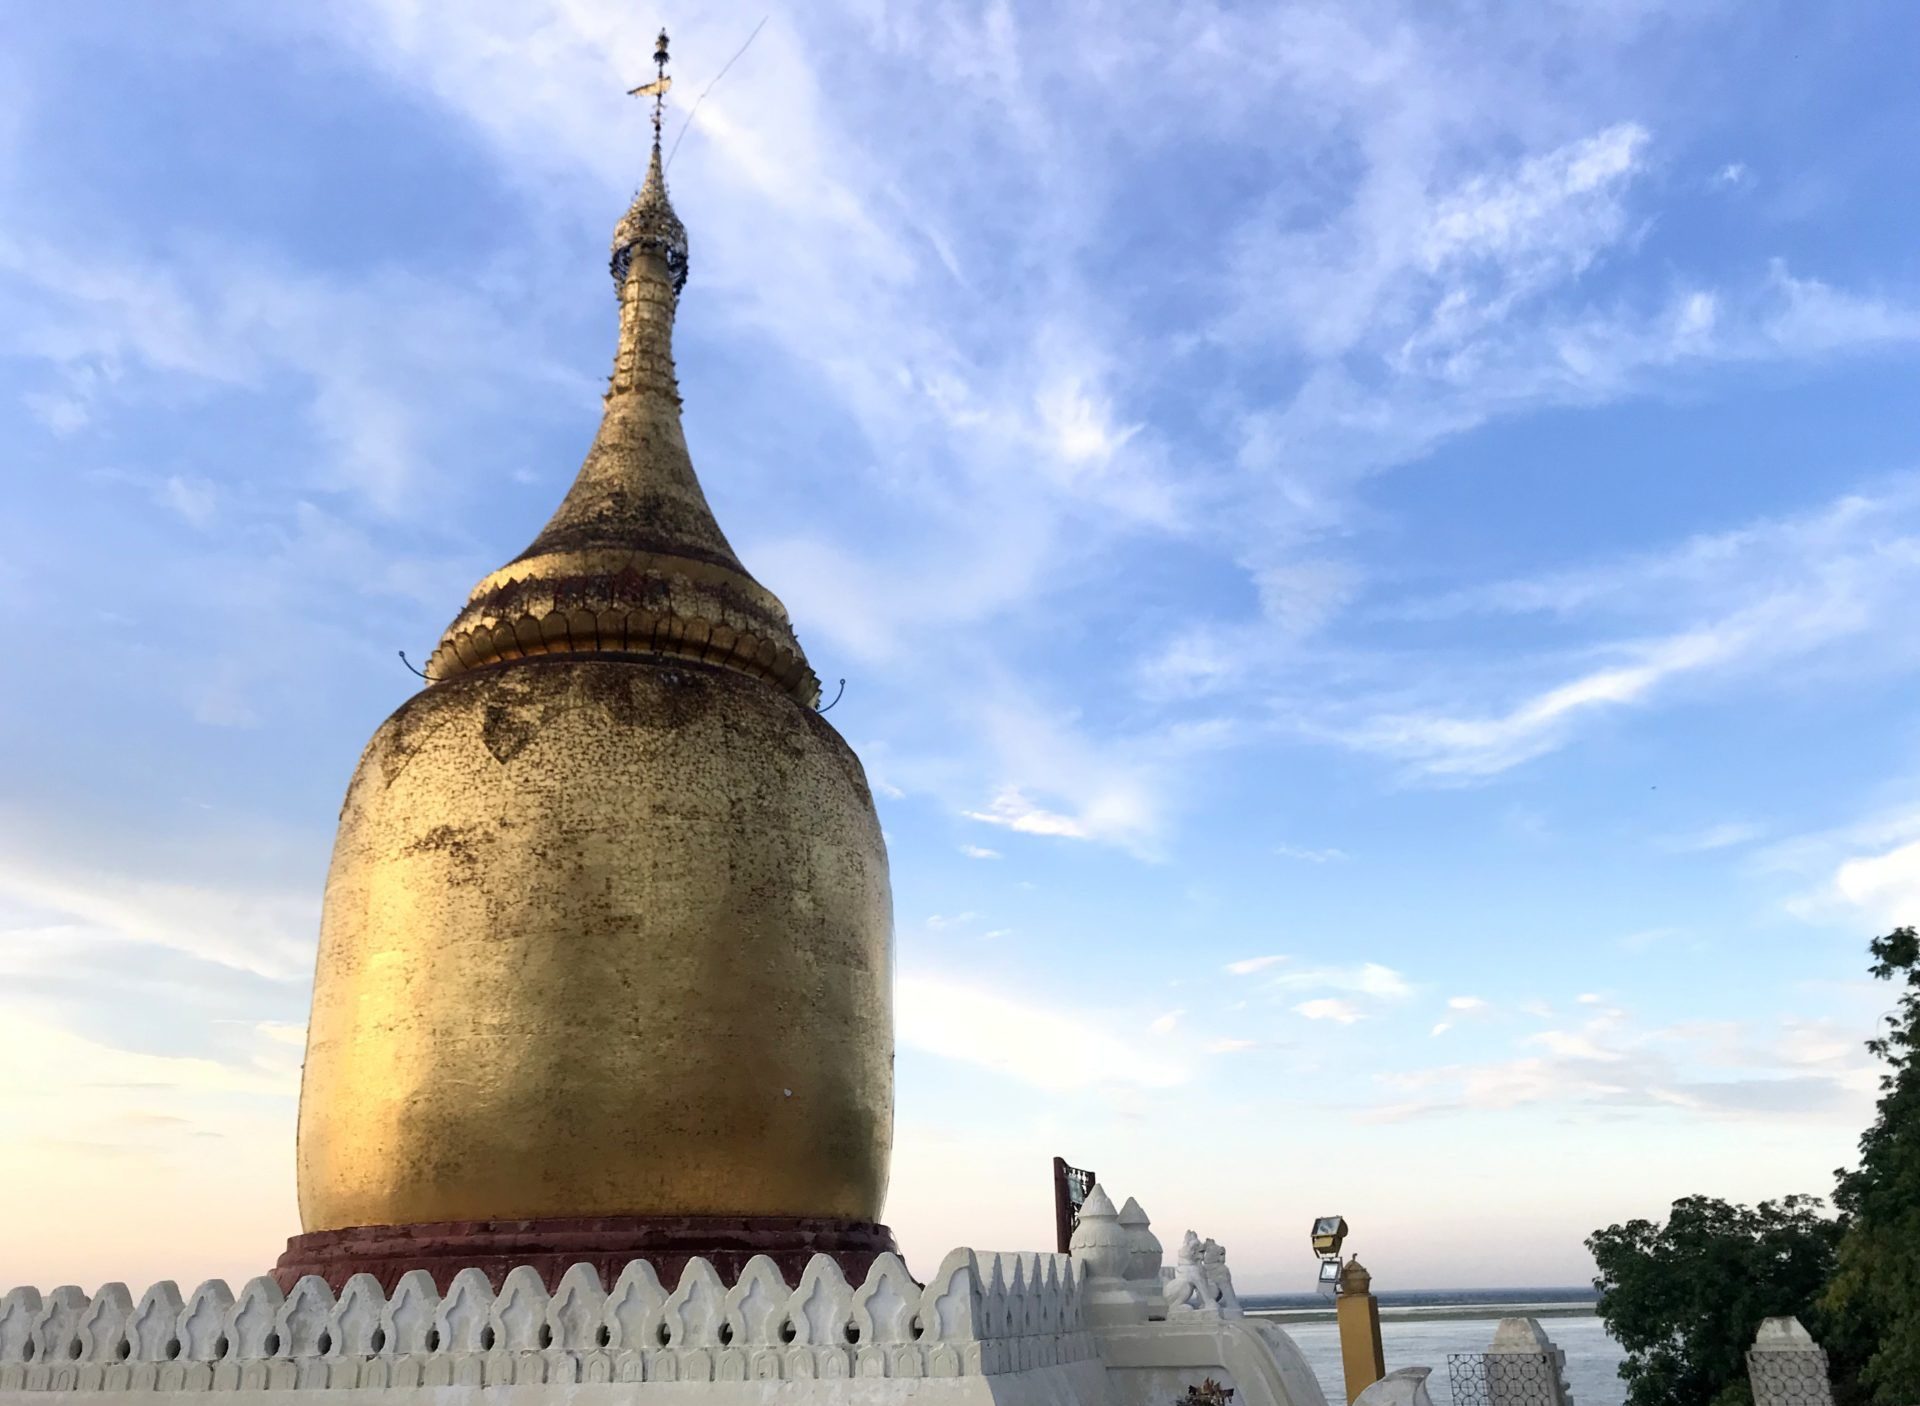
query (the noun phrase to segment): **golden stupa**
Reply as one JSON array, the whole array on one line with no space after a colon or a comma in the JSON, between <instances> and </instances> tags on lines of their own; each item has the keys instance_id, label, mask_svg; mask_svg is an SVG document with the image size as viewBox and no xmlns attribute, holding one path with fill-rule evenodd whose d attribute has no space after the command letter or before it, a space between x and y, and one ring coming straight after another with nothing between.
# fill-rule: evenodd
<instances>
[{"instance_id":1,"label":"golden stupa","mask_svg":"<svg viewBox=\"0 0 1920 1406\"><path fill-rule=\"evenodd\" d=\"M305 1236L357 1227L621 1217L805 1218L877 1223L886 1191L892 1120L891 905L885 849L861 763L816 707L820 689L777 599L744 570L711 514L685 448L670 338L688 247L664 185L657 121L650 171L612 241L620 339L599 433L561 507L524 553L480 582L430 658L427 686L382 725L367 747L344 801L326 892L300 1106L297 1179Z\"/></svg>"}]
</instances>

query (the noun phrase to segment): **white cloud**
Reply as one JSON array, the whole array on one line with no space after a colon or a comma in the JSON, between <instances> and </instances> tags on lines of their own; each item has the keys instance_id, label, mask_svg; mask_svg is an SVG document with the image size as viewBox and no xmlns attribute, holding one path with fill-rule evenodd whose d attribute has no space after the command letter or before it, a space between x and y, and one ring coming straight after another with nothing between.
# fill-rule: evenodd
<instances>
[{"instance_id":1,"label":"white cloud","mask_svg":"<svg viewBox=\"0 0 1920 1406\"><path fill-rule=\"evenodd\" d=\"M1476 178L1435 206L1420 246L1420 262L1435 270L1453 261L1496 258L1515 262L1543 258L1555 266L1583 267L1597 249L1617 239L1625 216L1619 202L1619 186L1640 167L1649 135L1639 124L1621 123L1521 163L1511 175Z\"/></svg>"},{"instance_id":2,"label":"white cloud","mask_svg":"<svg viewBox=\"0 0 1920 1406\"><path fill-rule=\"evenodd\" d=\"M1259 1042L1247 1039L1231 1038L1217 1038L1208 1042L1206 1049L1209 1054L1227 1054L1247 1052L1259 1048Z\"/></svg>"},{"instance_id":3,"label":"white cloud","mask_svg":"<svg viewBox=\"0 0 1920 1406\"><path fill-rule=\"evenodd\" d=\"M1075 380L1052 385L1036 399L1042 427L1056 454L1070 465L1104 464L1141 431L1142 425L1115 426L1111 404Z\"/></svg>"},{"instance_id":4,"label":"white cloud","mask_svg":"<svg viewBox=\"0 0 1920 1406\"><path fill-rule=\"evenodd\" d=\"M1768 1121L1790 1116L1843 1126L1853 1125L1870 1107L1875 1083L1873 1065L1859 1046L1831 1029L1790 1018L1766 1025L1755 1022L1714 1022L1650 1029L1635 1027L1621 1011L1604 1011L1577 1028L1540 1031L1517 1038L1514 1058L1479 1064L1444 1065L1386 1074L1380 1082L1408 1097L1368 1110L1366 1119L1384 1121L1469 1109L1504 1110L1541 1106L1612 1119L1633 1110Z\"/></svg>"},{"instance_id":5,"label":"white cloud","mask_svg":"<svg viewBox=\"0 0 1920 1406\"><path fill-rule=\"evenodd\" d=\"M1000 791L985 811L973 810L962 812L967 818L1004 827L1022 833L1080 839L1089 838L1088 829L1082 821L1044 808L1030 802L1018 788L1008 787Z\"/></svg>"},{"instance_id":6,"label":"white cloud","mask_svg":"<svg viewBox=\"0 0 1920 1406\"><path fill-rule=\"evenodd\" d=\"M1699 631L1632 648L1636 662L1593 670L1526 699L1502 715L1475 717L1411 714L1383 715L1347 735L1347 741L1361 748L1403 757L1433 777L1474 777L1495 774L1537 757L1563 744L1570 726L1584 714L1634 703L1671 678L1721 662L1739 650L1751 636L1744 627L1728 633Z\"/></svg>"},{"instance_id":7,"label":"white cloud","mask_svg":"<svg viewBox=\"0 0 1920 1406\"><path fill-rule=\"evenodd\" d=\"M300 980L310 975L318 923L318 894L251 884L142 876L127 855L115 863L81 862L29 841L12 817L3 817L8 842L0 866L0 899L9 900L19 914L48 916L111 936L114 940L169 949L204 961L280 981Z\"/></svg>"},{"instance_id":8,"label":"white cloud","mask_svg":"<svg viewBox=\"0 0 1920 1406\"><path fill-rule=\"evenodd\" d=\"M1766 833L1765 826L1743 821L1728 821L1712 825L1692 833L1671 837L1662 843L1662 847L1674 853L1704 853L1743 846L1762 837Z\"/></svg>"},{"instance_id":9,"label":"white cloud","mask_svg":"<svg viewBox=\"0 0 1920 1406\"><path fill-rule=\"evenodd\" d=\"M1332 847L1315 849L1282 844L1275 847L1275 852L1278 856L1312 864L1321 864L1346 860L1350 857L1342 850Z\"/></svg>"},{"instance_id":10,"label":"white cloud","mask_svg":"<svg viewBox=\"0 0 1920 1406\"><path fill-rule=\"evenodd\" d=\"M1327 989L1347 992L1385 1001L1399 1001L1412 995L1412 988L1401 973L1384 965L1369 962L1349 967L1321 967L1281 973L1272 978L1269 984L1276 989L1289 990Z\"/></svg>"},{"instance_id":11,"label":"white cloud","mask_svg":"<svg viewBox=\"0 0 1920 1406\"><path fill-rule=\"evenodd\" d=\"M1833 874L1832 887L1840 901L1871 913L1881 925L1892 926L1920 922L1920 839L1878 854L1857 857L1844 861Z\"/></svg>"},{"instance_id":12,"label":"white cloud","mask_svg":"<svg viewBox=\"0 0 1920 1406\"><path fill-rule=\"evenodd\" d=\"M160 502L192 526L203 529L210 525L216 513L218 497L216 486L204 478L170 475L163 481L158 495Z\"/></svg>"},{"instance_id":13,"label":"white cloud","mask_svg":"<svg viewBox=\"0 0 1920 1406\"><path fill-rule=\"evenodd\" d=\"M1148 1029L1151 1034L1163 1036L1173 1032L1186 1012L1182 1009L1175 1009L1164 1013L1150 1022Z\"/></svg>"},{"instance_id":14,"label":"white cloud","mask_svg":"<svg viewBox=\"0 0 1920 1406\"><path fill-rule=\"evenodd\" d=\"M895 994L896 1032L901 1044L925 1053L980 1067L1051 1093L1073 1093L1107 1084L1155 1090L1185 1083L1190 1070L1155 1046L1152 1053L1085 1014L1038 1005L931 973L910 972L898 977Z\"/></svg>"},{"instance_id":15,"label":"white cloud","mask_svg":"<svg viewBox=\"0 0 1920 1406\"><path fill-rule=\"evenodd\" d=\"M496 402L489 389L537 382L550 403L555 389L585 391L581 379L545 360L524 326L510 330L488 298L442 279L382 271L357 281L303 270L278 251L234 249L179 238L170 263L132 258L104 262L75 255L80 240L20 237L0 224L0 273L35 291L9 335L12 349L58 368L71 389L48 423L73 434L97 417L100 405L157 381L190 381L236 394L261 394L267 376L289 373L299 379L307 435L326 450L326 471L313 486L348 491L379 516L418 507L430 482L429 427L436 409L460 422ZM194 526L204 527L213 512L212 486L204 479L175 476L161 482L158 499Z\"/></svg>"},{"instance_id":16,"label":"white cloud","mask_svg":"<svg viewBox=\"0 0 1920 1406\"><path fill-rule=\"evenodd\" d=\"M1875 494L1849 493L1807 513L1689 539L1664 552L1636 555L1601 567L1482 588L1427 603L1411 612L1427 619L1474 612L1545 614L1603 632L1555 653L1506 659L1487 673L1498 689L1515 673L1546 676L1516 701L1480 707L1379 708L1357 725L1328 720L1316 730L1352 746L1405 760L1419 774L1436 779L1468 780L1494 775L1564 746L1585 723L1671 698L1758 680L1767 687L1794 686L1807 670L1778 668L1786 660L1839 662L1838 647L1870 634L1883 638L1920 584L1920 478L1910 475L1890 480ZM1874 654L1881 667L1900 667L1913 655L1894 644ZM1723 845L1742 843L1747 832L1728 826L1697 838ZM1607 635L1607 627L1639 626L1637 633ZM1846 654L1846 668L1860 667L1858 650ZM1459 682L1468 693L1480 682L1469 677Z\"/></svg>"},{"instance_id":17,"label":"white cloud","mask_svg":"<svg viewBox=\"0 0 1920 1406\"><path fill-rule=\"evenodd\" d=\"M992 849L969 844L960 846L960 853L966 857L977 860L996 860L1003 857L1000 852Z\"/></svg>"},{"instance_id":18,"label":"white cloud","mask_svg":"<svg viewBox=\"0 0 1920 1406\"><path fill-rule=\"evenodd\" d=\"M1289 960L1287 956L1280 954L1271 954L1237 960L1226 965L1225 970L1236 975L1249 975L1266 969Z\"/></svg>"},{"instance_id":19,"label":"white cloud","mask_svg":"<svg viewBox=\"0 0 1920 1406\"><path fill-rule=\"evenodd\" d=\"M1490 1004L1482 998L1475 996L1456 996L1448 999L1447 1004L1448 1008L1456 1012L1469 1013L1485 1012Z\"/></svg>"},{"instance_id":20,"label":"white cloud","mask_svg":"<svg viewBox=\"0 0 1920 1406\"><path fill-rule=\"evenodd\" d=\"M1299 1003L1293 1007L1295 1012L1309 1020L1335 1022L1343 1025L1355 1023L1363 1019L1365 1015L1353 1002L1337 998L1317 998Z\"/></svg>"},{"instance_id":21,"label":"white cloud","mask_svg":"<svg viewBox=\"0 0 1920 1406\"><path fill-rule=\"evenodd\" d=\"M1540 1046L1561 1057L1605 1062L1620 1059L1619 1053L1601 1049L1587 1034L1550 1030L1537 1033L1527 1037L1527 1043Z\"/></svg>"}]
</instances>

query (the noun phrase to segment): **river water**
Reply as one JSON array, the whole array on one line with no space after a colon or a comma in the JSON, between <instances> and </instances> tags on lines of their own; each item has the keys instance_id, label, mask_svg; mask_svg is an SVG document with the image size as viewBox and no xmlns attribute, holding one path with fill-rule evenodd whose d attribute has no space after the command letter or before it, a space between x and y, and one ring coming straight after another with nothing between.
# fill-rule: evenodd
<instances>
[{"instance_id":1,"label":"river water","mask_svg":"<svg viewBox=\"0 0 1920 1406\"><path fill-rule=\"evenodd\" d=\"M1437 1406L1452 1406L1447 1384L1447 1355L1458 1352L1482 1352L1490 1344L1499 1315L1484 1317L1454 1317L1383 1321L1380 1330L1388 1370L1409 1366L1431 1366L1428 1389ZM1566 1378L1575 1406L1622 1406L1626 1386L1615 1373L1623 1354L1596 1316L1585 1315L1541 1319L1545 1332L1566 1355ZM1336 1325L1331 1322L1282 1322L1282 1326L1300 1348L1322 1384L1330 1406L1342 1406L1345 1401Z\"/></svg>"}]
</instances>

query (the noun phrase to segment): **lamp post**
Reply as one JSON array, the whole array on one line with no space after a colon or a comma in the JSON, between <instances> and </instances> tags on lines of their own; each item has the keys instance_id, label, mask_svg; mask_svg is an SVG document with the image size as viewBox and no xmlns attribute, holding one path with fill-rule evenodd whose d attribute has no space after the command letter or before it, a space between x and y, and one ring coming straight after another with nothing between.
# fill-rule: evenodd
<instances>
[{"instance_id":1,"label":"lamp post","mask_svg":"<svg viewBox=\"0 0 1920 1406\"><path fill-rule=\"evenodd\" d=\"M1365 1389L1385 1376L1384 1358L1377 1300L1370 1290L1371 1276L1355 1258L1349 1261L1340 1272L1336 1300L1336 1314L1348 1402L1353 1402Z\"/></svg>"},{"instance_id":2,"label":"lamp post","mask_svg":"<svg viewBox=\"0 0 1920 1406\"><path fill-rule=\"evenodd\" d=\"M1340 1253L1349 1229L1343 1217L1329 1216L1315 1219L1309 1235L1313 1249L1320 1262L1318 1281L1322 1291L1333 1295L1348 1403L1352 1402L1369 1386L1386 1375L1377 1301L1370 1291L1371 1276L1356 1259L1343 1263Z\"/></svg>"}]
</instances>

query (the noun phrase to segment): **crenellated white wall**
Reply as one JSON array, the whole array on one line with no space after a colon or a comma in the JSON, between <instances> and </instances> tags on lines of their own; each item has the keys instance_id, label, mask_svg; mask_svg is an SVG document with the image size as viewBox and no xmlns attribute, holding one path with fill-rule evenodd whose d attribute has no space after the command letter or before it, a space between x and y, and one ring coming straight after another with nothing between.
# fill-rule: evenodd
<instances>
[{"instance_id":1,"label":"crenellated white wall","mask_svg":"<svg viewBox=\"0 0 1920 1406\"><path fill-rule=\"evenodd\" d=\"M608 1289L590 1264L572 1266L551 1293L530 1265L512 1269L496 1292L479 1269L460 1271L442 1296L424 1271L403 1275L388 1295L370 1275L352 1277L337 1297L319 1277L303 1278L284 1296L271 1278L254 1278L236 1294L222 1281L205 1282L184 1299L171 1281L152 1286L137 1301L117 1282L88 1296L76 1287L15 1289L0 1299L0 1406L42 1406L57 1393L63 1406L126 1406L126 1395L230 1393L233 1406L268 1406L265 1393L326 1390L353 1393L376 1406L469 1406L477 1393L498 1406L620 1406L641 1389L656 1403L682 1398L685 1406L1066 1406L1162 1406L1207 1377L1238 1388L1235 1406L1326 1406L1285 1334L1241 1316L1223 1266L1191 1265L1202 1307L1170 1302L1159 1273L1160 1247L1135 1203L1123 1228L1110 1205L1094 1206L1095 1253L951 1252L924 1286L894 1254L880 1255L856 1285L829 1256L815 1256L791 1285L769 1257L755 1257L729 1287L706 1259L693 1258L670 1288L647 1260L630 1263Z\"/></svg>"},{"instance_id":2,"label":"crenellated white wall","mask_svg":"<svg viewBox=\"0 0 1920 1406\"><path fill-rule=\"evenodd\" d=\"M835 1260L817 1255L791 1286L770 1258L756 1257L729 1288L708 1261L695 1257L669 1291L646 1260L633 1262L608 1292L589 1265L575 1265L550 1295L532 1267L511 1270L496 1294L480 1270L464 1270L441 1296L423 1271L405 1275L389 1298L369 1275L354 1276L337 1298L319 1277L302 1278L284 1297L271 1278L255 1278L236 1295L220 1280L203 1284L185 1301L171 1281L153 1286L135 1305L124 1284L108 1284L90 1297L76 1288L12 1290L0 1303L0 1392L170 1392L656 1382L700 1382L989 1376L1098 1360L1082 1320L1072 1260L1057 1254L979 1253L962 1249L950 1254L923 1288L891 1253L878 1257L860 1284L848 1284Z\"/></svg>"}]
</instances>

